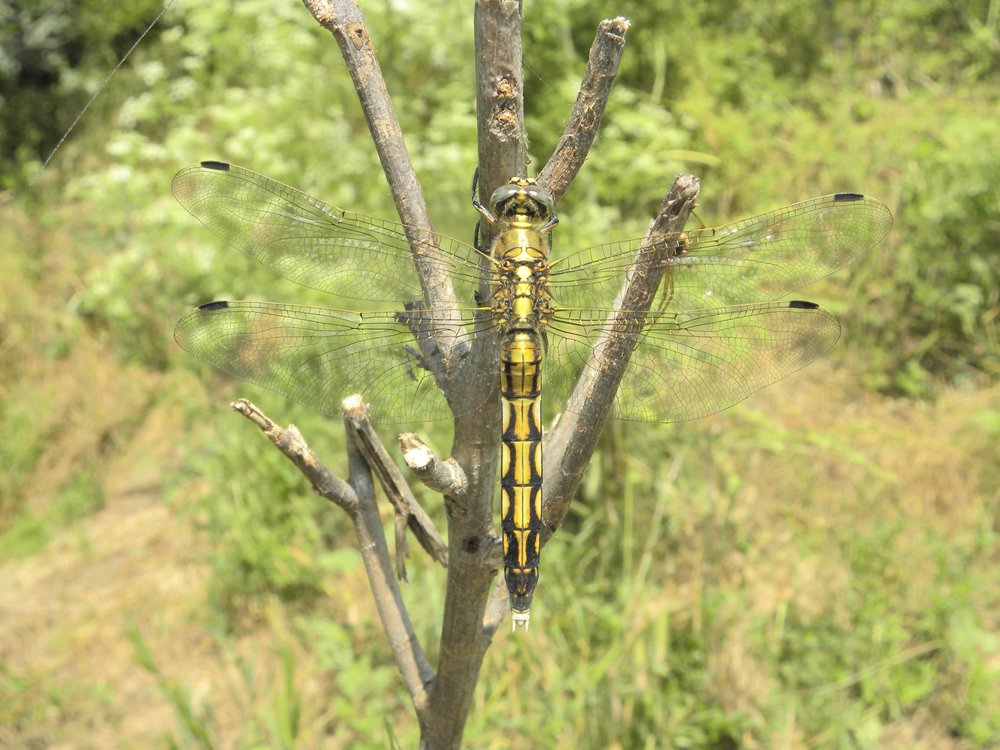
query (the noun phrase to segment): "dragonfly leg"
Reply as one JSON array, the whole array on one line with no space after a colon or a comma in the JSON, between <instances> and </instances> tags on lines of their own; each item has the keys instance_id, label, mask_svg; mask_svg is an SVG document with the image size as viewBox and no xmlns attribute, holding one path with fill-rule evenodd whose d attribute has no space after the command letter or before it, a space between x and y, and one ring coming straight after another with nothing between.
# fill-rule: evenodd
<instances>
[{"instance_id":1,"label":"dragonfly leg","mask_svg":"<svg viewBox=\"0 0 1000 750\"><path fill-rule=\"evenodd\" d=\"M664 262L664 269L662 275L660 301L653 316L655 320L662 316L673 299L675 289L673 275L673 265L671 261L688 253L690 249L690 241L687 233L682 232L679 237L677 245L669 251L669 256Z\"/></svg>"},{"instance_id":2,"label":"dragonfly leg","mask_svg":"<svg viewBox=\"0 0 1000 750\"><path fill-rule=\"evenodd\" d=\"M412 346L406 343L403 347L404 350L409 356L406 361L407 377L414 382L418 379L414 368L414 363L422 369L431 372L431 369L423 355Z\"/></svg>"},{"instance_id":3,"label":"dragonfly leg","mask_svg":"<svg viewBox=\"0 0 1000 750\"><path fill-rule=\"evenodd\" d=\"M479 172L479 168L477 164L473 177L471 191L471 201L475 209L491 224L496 223L496 216L478 199L477 194ZM476 223L474 231L473 246L482 253L488 254L488 249L481 245L481 220Z\"/></svg>"},{"instance_id":4,"label":"dragonfly leg","mask_svg":"<svg viewBox=\"0 0 1000 750\"><path fill-rule=\"evenodd\" d=\"M551 209L550 217L549 220L540 226L537 231L542 232L548 230L550 243L552 235L551 229L558 224L559 220L557 215L554 209Z\"/></svg>"},{"instance_id":5,"label":"dragonfly leg","mask_svg":"<svg viewBox=\"0 0 1000 750\"><path fill-rule=\"evenodd\" d=\"M496 216L478 199L477 194L479 171L478 165L474 172L471 190L471 202L475 209L491 224L496 222ZM478 241L478 225L477 227L477 243Z\"/></svg>"},{"instance_id":6,"label":"dragonfly leg","mask_svg":"<svg viewBox=\"0 0 1000 750\"><path fill-rule=\"evenodd\" d=\"M655 314L657 318L662 315L673 298L674 292L674 287L672 269L669 265L664 269L663 278L661 282L661 297L660 302Z\"/></svg>"}]
</instances>

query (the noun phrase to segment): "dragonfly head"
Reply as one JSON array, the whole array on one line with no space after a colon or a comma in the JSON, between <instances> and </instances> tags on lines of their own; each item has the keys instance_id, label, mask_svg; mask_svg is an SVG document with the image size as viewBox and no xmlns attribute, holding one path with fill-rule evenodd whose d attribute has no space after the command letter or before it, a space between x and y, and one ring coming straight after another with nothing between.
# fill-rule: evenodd
<instances>
[{"instance_id":1,"label":"dragonfly head","mask_svg":"<svg viewBox=\"0 0 1000 750\"><path fill-rule=\"evenodd\" d=\"M552 196L532 178L512 177L509 183L498 188L491 197L490 204L493 214L500 220L511 222L526 223L536 230L542 231L551 227L557 222Z\"/></svg>"}]
</instances>

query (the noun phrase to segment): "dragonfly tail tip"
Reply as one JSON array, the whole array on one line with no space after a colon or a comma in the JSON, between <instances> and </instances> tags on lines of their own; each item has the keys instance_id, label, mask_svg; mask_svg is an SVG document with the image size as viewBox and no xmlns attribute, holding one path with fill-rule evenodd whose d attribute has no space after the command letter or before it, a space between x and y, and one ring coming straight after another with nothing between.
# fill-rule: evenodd
<instances>
[{"instance_id":1,"label":"dragonfly tail tip","mask_svg":"<svg viewBox=\"0 0 1000 750\"><path fill-rule=\"evenodd\" d=\"M512 632L513 632L520 628L527 632L529 628L530 611L526 610L522 611L514 610L512 612Z\"/></svg>"}]
</instances>

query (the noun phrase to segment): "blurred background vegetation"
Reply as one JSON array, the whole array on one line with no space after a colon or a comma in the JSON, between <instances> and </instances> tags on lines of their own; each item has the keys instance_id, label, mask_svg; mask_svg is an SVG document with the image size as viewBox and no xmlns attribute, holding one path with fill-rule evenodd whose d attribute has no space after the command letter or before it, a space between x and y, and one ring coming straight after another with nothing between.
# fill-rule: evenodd
<instances>
[{"instance_id":1,"label":"blurred background vegetation","mask_svg":"<svg viewBox=\"0 0 1000 750\"><path fill-rule=\"evenodd\" d=\"M1000 591L997 544L1000 499L998 349L1000 241L1000 2L993 0L634 2L524 0L525 110L534 169L542 166L565 124L598 20L618 13L632 20L622 67L591 159L562 203L556 250L641 234L675 173L694 172L704 181L698 217L709 226L816 195L852 189L885 199L897 218L891 237L858 265L801 293L838 312L846 334L831 356L721 415L681 426L610 425L565 527L548 548L530 637L499 635L488 654L467 732L468 747L714 748L1000 748ZM192 305L212 299L260 297L338 305L278 280L222 245L173 202L168 183L181 166L210 157L241 163L345 208L392 217L392 202L336 45L297 2L177 0L114 78L37 181L40 161L160 7L154 0L0 1L0 569L0 744L11 747L373 747L416 745L417 727L376 619L345 517L319 501L257 432L225 408L245 394L282 422L294 421L333 467L343 469L341 429L269 393L227 380L184 355L171 340L172 323ZM466 196L476 156L471 6L376 0L362 5L438 230L468 239L475 219ZM405 593L421 636L434 655L444 575L417 555ZM421 430L442 453L451 442L447 424ZM424 503L445 526L437 497Z\"/></svg>"}]
</instances>

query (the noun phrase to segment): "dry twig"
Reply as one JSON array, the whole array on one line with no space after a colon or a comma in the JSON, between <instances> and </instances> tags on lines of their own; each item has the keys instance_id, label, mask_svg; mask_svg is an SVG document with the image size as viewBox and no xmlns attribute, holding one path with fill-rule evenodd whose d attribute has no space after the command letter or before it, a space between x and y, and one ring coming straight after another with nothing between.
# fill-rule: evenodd
<instances>
[{"instance_id":1,"label":"dry twig","mask_svg":"<svg viewBox=\"0 0 1000 750\"><path fill-rule=\"evenodd\" d=\"M447 545L430 518L419 504L413 493L369 422L359 395L345 399L345 419L352 438L364 457L367 464L373 471L394 509L400 528L397 532L397 568L400 579L405 580L405 570L403 566L405 543L404 529L408 527L431 558L443 565L447 566Z\"/></svg>"},{"instance_id":2,"label":"dry twig","mask_svg":"<svg viewBox=\"0 0 1000 750\"><path fill-rule=\"evenodd\" d=\"M630 24L628 20L622 17L601 21L591 48L585 73L568 123L555 150L538 176L538 182L547 189L555 201L560 199L582 166L597 134L612 85L617 74L625 41L625 36Z\"/></svg>"},{"instance_id":3,"label":"dry twig","mask_svg":"<svg viewBox=\"0 0 1000 750\"><path fill-rule=\"evenodd\" d=\"M310 449L299 431L293 425L286 429L280 427L249 401L242 399L232 405L234 409L255 423L281 452L287 456L309 480L317 493L330 500L347 512L353 524L359 548L382 624L418 716L423 716L427 703L427 686L433 679L433 670L416 637L405 607L384 535L368 466L355 445L350 420L366 420L362 405L351 402L345 409L345 419L347 423L350 476L346 482L329 471Z\"/></svg>"}]
</instances>

